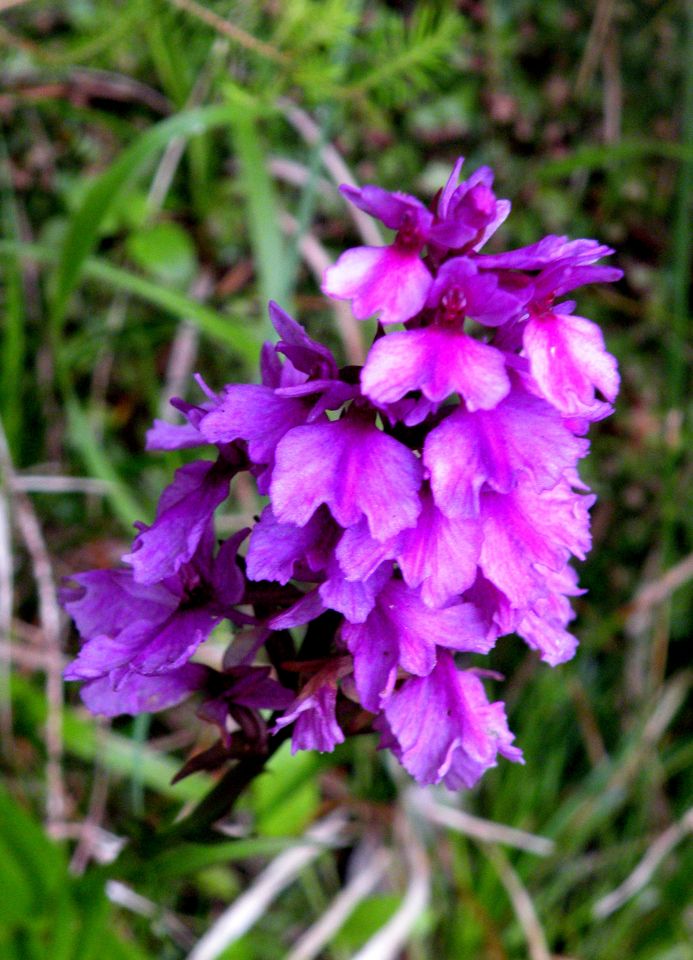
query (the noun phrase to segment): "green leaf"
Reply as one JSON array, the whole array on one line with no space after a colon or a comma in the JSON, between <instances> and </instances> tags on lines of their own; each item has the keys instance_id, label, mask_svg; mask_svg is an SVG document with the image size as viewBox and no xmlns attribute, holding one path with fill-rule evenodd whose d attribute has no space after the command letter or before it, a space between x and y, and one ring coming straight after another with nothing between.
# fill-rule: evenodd
<instances>
[{"instance_id":1,"label":"green leaf","mask_svg":"<svg viewBox=\"0 0 693 960\"><path fill-rule=\"evenodd\" d=\"M246 210L252 249L259 273L261 298L263 303L273 299L288 310L287 295L289 284L285 246L279 224L279 211L273 183L267 170L266 153L260 135L257 109L233 95L233 88L229 87L226 94L234 100L231 125L233 144L240 162L240 185L247 204ZM272 329L263 310L263 327L266 339L272 337Z\"/></svg>"},{"instance_id":2,"label":"green leaf","mask_svg":"<svg viewBox=\"0 0 693 960\"><path fill-rule=\"evenodd\" d=\"M163 222L141 229L131 234L126 241L126 250L133 261L157 280L182 288L189 284L197 270L197 260L194 246L187 232L177 224L169 222Z\"/></svg>"},{"instance_id":3,"label":"green leaf","mask_svg":"<svg viewBox=\"0 0 693 960\"><path fill-rule=\"evenodd\" d=\"M247 325L229 316L220 313L180 293L124 269L112 265L96 258L90 258L84 262L82 269L85 277L104 283L113 289L128 293L164 310L178 318L188 320L209 336L223 343L250 366L256 365L262 338L261 331L254 327L249 329ZM57 253L39 244L19 244L15 242L0 240L0 257L15 256L28 259L41 264L52 264L57 258Z\"/></svg>"},{"instance_id":4,"label":"green leaf","mask_svg":"<svg viewBox=\"0 0 693 960\"><path fill-rule=\"evenodd\" d=\"M251 788L254 809L257 817L256 826L259 834L267 836L283 836L301 833L316 813L320 800L316 773L322 763L319 755L314 752L303 752L292 756L290 746L287 741L268 762L264 773L255 780Z\"/></svg>"},{"instance_id":5,"label":"green leaf","mask_svg":"<svg viewBox=\"0 0 693 960\"><path fill-rule=\"evenodd\" d=\"M96 246L100 225L109 212L120 202L130 184L143 168L174 138L192 136L229 123L234 113L228 105L215 105L185 111L152 127L138 137L91 186L78 209L71 218L60 250L55 276L55 284L50 306L50 315L55 337L59 334L71 294L77 285L86 260Z\"/></svg>"}]
</instances>

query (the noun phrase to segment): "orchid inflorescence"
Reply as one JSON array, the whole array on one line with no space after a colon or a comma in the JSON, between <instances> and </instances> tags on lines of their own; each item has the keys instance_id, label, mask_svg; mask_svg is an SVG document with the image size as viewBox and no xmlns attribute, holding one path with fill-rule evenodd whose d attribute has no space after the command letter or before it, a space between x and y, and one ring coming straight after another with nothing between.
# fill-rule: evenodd
<instances>
[{"instance_id":1,"label":"orchid inflorescence","mask_svg":"<svg viewBox=\"0 0 693 960\"><path fill-rule=\"evenodd\" d=\"M268 309L279 340L261 349L261 384L231 384L214 393L198 378L205 396L197 405L174 399L185 425L156 421L146 438L148 450L179 450L210 444L217 456L183 465L163 493L152 526L141 524L123 568L77 573L62 594L84 642L65 677L83 682L82 697L90 711L111 716L161 710L197 692L200 715L221 730L216 760L262 753L290 728L293 748L330 751L348 735L372 730L418 782L470 788L500 756L522 762L501 702L489 702L481 679L493 674L459 655L489 655L499 637L515 632L552 667L574 656L570 598L581 594L570 556L583 559L590 546L589 509L594 500L578 477L577 462L588 453L588 424L609 415L619 384L617 367L596 324L573 314L574 303L559 298L582 284L619 279L620 270L595 263L613 251L593 240L550 236L522 249L489 255L479 252L510 212L510 202L494 197L492 172L484 166L460 184L461 159L429 208L411 196L371 186L341 188L348 200L396 232L390 246L351 248L325 273L324 293L351 302L356 318L379 317L378 332L362 367L339 367L332 353L274 303ZM213 520L240 471L249 471L268 502L255 524L218 543ZM232 641L214 668L199 648L223 621L230 622Z\"/></svg>"}]
</instances>

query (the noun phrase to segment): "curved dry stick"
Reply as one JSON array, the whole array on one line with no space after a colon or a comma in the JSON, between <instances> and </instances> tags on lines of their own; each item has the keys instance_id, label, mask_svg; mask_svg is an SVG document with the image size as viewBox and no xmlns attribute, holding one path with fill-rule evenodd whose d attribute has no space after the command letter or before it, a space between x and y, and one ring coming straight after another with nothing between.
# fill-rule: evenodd
<instances>
[{"instance_id":1,"label":"curved dry stick","mask_svg":"<svg viewBox=\"0 0 693 960\"><path fill-rule=\"evenodd\" d=\"M62 728L63 688L60 643L60 612L49 553L31 501L15 482L15 471L3 426L0 420L0 469L14 508L16 524L30 557L38 595L39 616L46 653L46 690L47 714L45 727L47 760L46 765L47 794L46 799L46 830L50 833L64 820L65 796L61 762L63 749Z\"/></svg>"},{"instance_id":2,"label":"curved dry stick","mask_svg":"<svg viewBox=\"0 0 693 960\"><path fill-rule=\"evenodd\" d=\"M647 884L662 861L677 844L693 831L693 807L691 807L679 822L672 825L655 839L642 859L629 876L613 891L596 902L593 908L593 914L598 919L603 919L613 913L639 892Z\"/></svg>"},{"instance_id":3,"label":"curved dry stick","mask_svg":"<svg viewBox=\"0 0 693 960\"><path fill-rule=\"evenodd\" d=\"M315 923L300 937L285 960L314 960L325 945L344 924L357 906L371 893L391 862L391 852L380 846L365 863L360 865L352 878L327 907Z\"/></svg>"},{"instance_id":4,"label":"curved dry stick","mask_svg":"<svg viewBox=\"0 0 693 960\"><path fill-rule=\"evenodd\" d=\"M340 301L332 301L331 305L335 316L335 321L344 349L345 355L351 364L362 364L366 358L361 332L360 322L354 317L347 303ZM306 231L299 241L299 250L303 258L314 274L318 283L321 283L324 272L333 262L320 242L310 231ZM296 235L298 228L296 220L289 214L285 212L280 215L280 225L290 235Z\"/></svg>"},{"instance_id":5,"label":"curved dry stick","mask_svg":"<svg viewBox=\"0 0 693 960\"><path fill-rule=\"evenodd\" d=\"M431 822L458 832L485 843L498 843L514 847L541 856L549 856L556 846L553 840L502 824L477 817L466 812L437 802L426 789L419 788L409 788L407 799L414 809Z\"/></svg>"},{"instance_id":6,"label":"curved dry stick","mask_svg":"<svg viewBox=\"0 0 693 960\"><path fill-rule=\"evenodd\" d=\"M427 907L430 899L431 878L429 860L409 821L400 816L398 827L399 838L403 848L409 874L407 888L400 907L386 924L378 931L351 960L395 960L406 943L412 930Z\"/></svg>"},{"instance_id":7,"label":"curved dry stick","mask_svg":"<svg viewBox=\"0 0 693 960\"><path fill-rule=\"evenodd\" d=\"M290 123L301 135L308 144L312 146L319 142L321 136L319 127L307 113L292 102L284 98L279 98L278 105ZM324 166L333 178L337 185L346 184L355 187L359 185L341 156L332 144L328 143L321 148L321 158ZM371 218L352 204L348 204L348 210L362 238L367 245L380 246L384 243L379 229Z\"/></svg>"},{"instance_id":8,"label":"curved dry stick","mask_svg":"<svg viewBox=\"0 0 693 960\"><path fill-rule=\"evenodd\" d=\"M276 857L260 874L245 892L239 896L211 927L189 954L187 960L216 960L224 950L247 932L265 913L269 906L283 890L291 883L304 868L324 852L326 845L333 845L342 838L347 819L343 812L336 811L308 830L303 841Z\"/></svg>"},{"instance_id":9,"label":"curved dry stick","mask_svg":"<svg viewBox=\"0 0 693 960\"><path fill-rule=\"evenodd\" d=\"M496 869L500 880L507 892L517 919L524 933L531 960L552 960L544 932L529 893L517 873L511 865L503 852L493 845L488 845L485 851L489 859Z\"/></svg>"}]
</instances>

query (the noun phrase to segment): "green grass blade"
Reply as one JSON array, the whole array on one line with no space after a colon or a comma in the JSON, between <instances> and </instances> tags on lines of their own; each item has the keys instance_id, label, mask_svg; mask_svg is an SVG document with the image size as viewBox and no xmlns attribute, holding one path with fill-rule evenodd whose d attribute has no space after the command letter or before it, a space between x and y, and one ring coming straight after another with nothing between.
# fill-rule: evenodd
<instances>
[{"instance_id":1,"label":"green grass blade","mask_svg":"<svg viewBox=\"0 0 693 960\"><path fill-rule=\"evenodd\" d=\"M549 181L565 177L579 170L603 168L614 162L648 157L669 159L689 164L693 161L693 145L650 139L628 139L610 145L585 146L564 157L539 164L536 168L536 175L540 181Z\"/></svg>"},{"instance_id":2,"label":"green grass blade","mask_svg":"<svg viewBox=\"0 0 693 960\"><path fill-rule=\"evenodd\" d=\"M145 519L148 512L138 500L134 497L121 479L96 438L91 424L83 409L74 397L69 397L66 402L67 410L68 438L71 445L78 453L89 475L104 481L107 485L106 494L115 515L123 524L126 530L131 533L134 520Z\"/></svg>"},{"instance_id":3,"label":"green grass blade","mask_svg":"<svg viewBox=\"0 0 693 960\"><path fill-rule=\"evenodd\" d=\"M3 272L4 288L4 319L0 344L1 365L0 370L0 409L3 413L3 422L9 446L15 458L19 461L19 441L22 425L22 390L25 350L25 329L26 315L20 258L16 255L7 257ZM4 139L0 137L0 158L2 169L0 180L1 216L0 221L4 235L18 241L20 237L16 209Z\"/></svg>"},{"instance_id":4,"label":"green grass blade","mask_svg":"<svg viewBox=\"0 0 693 960\"><path fill-rule=\"evenodd\" d=\"M60 249L50 307L50 314L54 337L59 333L71 295L77 284L86 260L96 246L100 227L108 213L112 211L134 178L150 160L154 157L174 138L191 136L228 124L232 117L231 108L225 105L215 105L189 110L163 121L141 134L91 186L79 207L71 219Z\"/></svg>"},{"instance_id":5,"label":"green grass blade","mask_svg":"<svg viewBox=\"0 0 693 960\"><path fill-rule=\"evenodd\" d=\"M280 231L278 207L273 183L267 170L265 153L259 132L257 112L248 104L234 101L231 127L233 144L240 163L240 185L247 204L247 216L252 249L259 276L260 295L263 305L273 299L287 309L291 306L288 302L289 278L285 245ZM266 312L263 306L261 327L265 340L273 336Z\"/></svg>"},{"instance_id":6,"label":"green grass blade","mask_svg":"<svg viewBox=\"0 0 693 960\"><path fill-rule=\"evenodd\" d=\"M179 292L159 284L123 268L112 265L91 256L84 262L82 270L85 277L105 284L114 290L128 293L164 310L176 318L188 320L204 333L227 346L250 366L255 365L262 339L259 331L196 301ZM0 241L0 258L16 257L29 259L43 265L54 263L58 255L53 251L37 244L18 244L12 241Z\"/></svg>"}]
</instances>

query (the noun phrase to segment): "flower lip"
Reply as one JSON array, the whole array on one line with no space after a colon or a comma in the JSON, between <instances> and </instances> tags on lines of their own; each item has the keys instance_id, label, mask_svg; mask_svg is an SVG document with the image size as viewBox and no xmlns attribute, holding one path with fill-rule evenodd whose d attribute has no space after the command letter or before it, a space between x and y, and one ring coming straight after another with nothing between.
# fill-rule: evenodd
<instances>
[{"instance_id":1,"label":"flower lip","mask_svg":"<svg viewBox=\"0 0 693 960\"><path fill-rule=\"evenodd\" d=\"M404 210L401 220L401 224L397 232L395 239L395 246L402 250L408 251L418 251L424 246L427 240L427 231L421 217L412 209Z\"/></svg>"},{"instance_id":2,"label":"flower lip","mask_svg":"<svg viewBox=\"0 0 693 960\"><path fill-rule=\"evenodd\" d=\"M458 327L463 325L467 305L467 301L464 292L460 286L454 285L448 289L441 299L436 315L436 321L441 325L448 327Z\"/></svg>"}]
</instances>

